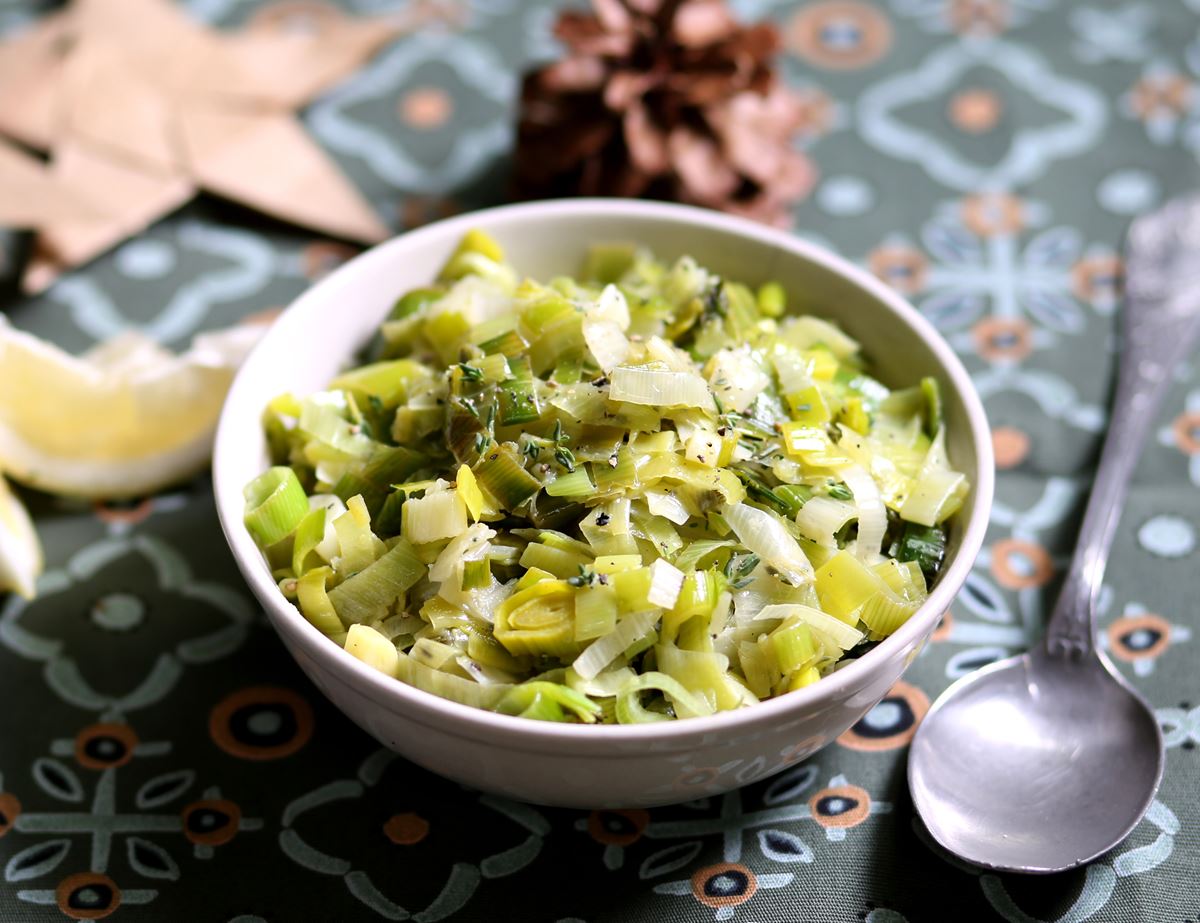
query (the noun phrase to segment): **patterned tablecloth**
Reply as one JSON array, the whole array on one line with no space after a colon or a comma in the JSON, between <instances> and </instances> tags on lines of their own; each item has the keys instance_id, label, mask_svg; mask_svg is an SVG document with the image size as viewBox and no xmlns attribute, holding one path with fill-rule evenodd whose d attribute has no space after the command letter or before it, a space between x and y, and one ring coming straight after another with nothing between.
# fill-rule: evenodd
<instances>
[{"instance_id":1,"label":"patterned tablecloth","mask_svg":"<svg viewBox=\"0 0 1200 923\"><path fill-rule=\"evenodd\" d=\"M733 793L662 810L591 813L522 806L458 787L387 754L328 705L293 665L242 584L219 531L207 479L132 505L86 506L30 496L49 561L36 603L0 599L0 921L97 919L258 923L397 920L530 921L865 921L875 923L1194 921L1200 913L1200 684L1195 667L1197 532L1200 527L1200 375L1183 366L1145 457L1119 534L1102 603L1102 643L1157 710L1168 744L1166 777L1152 809L1125 845L1079 872L1039 879L984 874L943 859L915 821L903 780L906 744L933 697L954 678L1035 640L1067 552L1106 417L1121 272L1118 248L1129 217L1195 185L1200 144L1200 2L1196 0L820 0L739 0L740 15L777 19L786 35L785 74L807 96L806 146L822 173L812 198L796 210L796 229L863 263L912 298L945 333L972 371L991 417L1000 477L990 536L969 582L928 649L881 705L821 754L777 777ZM520 0L468 0L461 29L403 38L305 114L307 125L397 229L501 200L520 68L554 53L551 6ZM355 251L204 198L33 299L4 296L13 322L76 350L133 324L170 343L287 301ZM188 0L197 18L232 26L272 8L252 0ZM28 0L0 0L0 29L18 28L42 9ZM346 0L358 12L388 8L392 0ZM698 779L740 768L695 766ZM24 243L9 238L10 271Z\"/></svg>"}]
</instances>

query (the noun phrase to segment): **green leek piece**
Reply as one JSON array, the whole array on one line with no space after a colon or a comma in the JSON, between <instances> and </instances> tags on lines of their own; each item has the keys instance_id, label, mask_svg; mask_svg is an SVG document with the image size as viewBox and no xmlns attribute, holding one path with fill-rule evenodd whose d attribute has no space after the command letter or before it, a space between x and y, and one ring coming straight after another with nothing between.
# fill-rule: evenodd
<instances>
[{"instance_id":1,"label":"green leek piece","mask_svg":"<svg viewBox=\"0 0 1200 923\"><path fill-rule=\"evenodd\" d=\"M306 571L306 565L317 546L325 537L326 507L318 507L309 511L296 527L293 547L292 564L292 573L297 576L303 576Z\"/></svg>"},{"instance_id":2,"label":"green leek piece","mask_svg":"<svg viewBox=\"0 0 1200 923\"><path fill-rule=\"evenodd\" d=\"M776 661L781 672L786 675L811 665L818 655L818 648L808 625L802 621L781 626L769 635Z\"/></svg>"},{"instance_id":3,"label":"green leek piece","mask_svg":"<svg viewBox=\"0 0 1200 923\"><path fill-rule=\"evenodd\" d=\"M453 280L471 274L471 262L468 258L473 255L481 257L494 263L503 263L505 254L497 241L484 231L474 228L466 233L439 273L438 278L442 280Z\"/></svg>"},{"instance_id":4,"label":"green leek piece","mask_svg":"<svg viewBox=\"0 0 1200 923\"><path fill-rule=\"evenodd\" d=\"M292 469L280 466L272 468L252 481L243 491L246 502L245 525L261 549L273 545L289 535L308 513L308 502L304 490Z\"/></svg>"},{"instance_id":5,"label":"green leek piece","mask_svg":"<svg viewBox=\"0 0 1200 923\"><path fill-rule=\"evenodd\" d=\"M659 670L675 679L692 693L704 699L716 710L728 710L738 707L741 700L728 681L728 659L721 654L684 650L669 644L660 644L655 649Z\"/></svg>"},{"instance_id":6,"label":"green leek piece","mask_svg":"<svg viewBox=\"0 0 1200 923\"><path fill-rule=\"evenodd\" d=\"M712 556L718 554L721 550L734 544L731 540L711 539L697 539L690 542L676 557L674 563L682 570L698 569Z\"/></svg>"},{"instance_id":7,"label":"green leek piece","mask_svg":"<svg viewBox=\"0 0 1200 923\"><path fill-rule=\"evenodd\" d=\"M329 388L348 390L360 399L377 398L385 407L392 407L406 399L410 384L417 380L432 377L432 370L420 363L407 359L398 359L364 365L341 374L330 383Z\"/></svg>"},{"instance_id":8,"label":"green leek piece","mask_svg":"<svg viewBox=\"0 0 1200 923\"><path fill-rule=\"evenodd\" d=\"M389 314L389 320L395 321L403 319L419 313L438 300L445 294L444 289L428 287L415 289L398 298Z\"/></svg>"},{"instance_id":9,"label":"green leek piece","mask_svg":"<svg viewBox=\"0 0 1200 923\"><path fill-rule=\"evenodd\" d=\"M401 653L398 658L396 674L401 680L417 688L452 701L478 708L491 709L514 687L510 684L498 683L483 684L449 673L432 669Z\"/></svg>"},{"instance_id":10,"label":"green leek piece","mask_svg":"<svg viewBox=\"0 0 1200 923\"><path fill-rule=\"evenodd\" d=\"M580 569L592 564L592 559L581 553L561 548L556 548L540 542L533 542L526 547L520 559L521 566L528 568L538 568L563 579L575 577L580 574Z\"/></svg>"},{"instance_id":11,"label":"green leek piece","mask_svg":"<svg viewBox=\"0 0 1200 923\"><path fill-rule=\"evenodd\" d=\"M607 460L593 465L593 474L597 493L636 490L639 486L638 474L632 453L627 448L621 448Z\"/></svg>"},{"instance_id":12,"label":"green leek piece","mask_svg":"<svg viewBox=\"0 0 1200 923\"><path fill-rule=\"evenodd\" d=\"M347 623L362 623L385 612L401 599L404 593L418 582L426 574L426 567L417 557L411 544L402 539L371 565L329 591L330 600L339 616Z\"/></svg>"},{"instance_id":13,"label":"green leek piece","mask_svg":"<svg viewBox=\"0 0 1200 923\"><path fill-rule=\"evenodd\" d=\"M596 486L593 482L585 466L580 466L575 471L558 476L555 480L546 485L545 491L550 497L567 498L573 498L591 496L596 492Z\"/></svg>"},{"instance_id":14,"label":"green leek piece","mask_svg":"<svg viewBox=\"0 0 1200 923\"><path fill-rule=\"evenodd\" d=\"M758 289L757 296L758 309L766 318L779 318L785 313L787 297L784 288L777 282L772 281L764 284Z\"/></svg>"},{"instance_id":15,"label":"green leek piece","mask_svg":"<svg viewBox=\"0 0 1200 923\"><path fill-rule=\"evenodd\" d=\"M608 243L606 244L595 244L589 247L582 266L581 275L583 279L602 284L617 283L633 267L637 252L632 245L624 243Z\"/></svg>"},{"instance_id":16,"label":"green leek piece","mask_svg":"<svg viewBox=\"0 0 1200 923\"><path fill-rule=\"evenodd\" d=\"M943 424L943 404L939 382L935 377L923 377L920 383L920 388L924 401L924 432L932 440L941 429Z\"/></svg>"},{"instance_id":17,"label":"green leek piece","mask_svg":"<svg viewBox=\"0 0 1200 923\"><path fill-rule=\"evenodd\" d=\"M472 469L481 487L494 497L502 510L513 511L541 489L541 482L526 471L516 453L505 445L493 449L479 460Z\"/></svg>"},{"instance_id":18,"label":"green leek piece","mask_svg":"<svg viewBox=\"0 0 1200 923\"><path fill-rule=\"evenodd\" d=\"M505 694L493 709L502 714L559 722L574 721L593 724L601 712L600 707L586 696L564 685L548 682L530 681L515 687Z\"/></svg>"},{"instance_id":19,"label":"green leek piece","mask_svg":"<svg viewBox=\"0 0 1200 923\"><path fill-rule=\"evenodd\" d=\"M464 591L483 588L491 585L491 572L490 561L486 558L478 560L464 561L463 566L463 574L461 587Z\"/></svg>"},{"instance_id":20,"label":"green leek piece","mask_svg":"<svg viewBox=\"0 0 1200 923\"><path fill-rule=\"evenodd\" d=\"M366 507L373 517L378 515L390 491L390 484L404 481L429 460L426 455L408 448L402 447L380 447L358 471L349 470L339 479L332 492L344 501L357 494L362 496Z\"/></svg>"},{"instance_id":21,"label":"green leek piece","mask_svg":"<svg viewBox=\"0 0 1200 923\"><path fill-rule=\"evenodd\" d=\"M608 634L615 628L618 614L618 606L614 589L609 585L596 584L578 590L575 596L575 639L580 642L589 641Z\"/></svg>"},{"instance_id":22,"label":"green leek piece","mask_svg":"<svg viewBox=\"0 0 1200 923\"><path fill-rule=\"evenodd\" d=\"M470 631L467 642L467 654L474 660L484 665L516 675L526 674L530 666L529 658L514 657L494 637L491 632Z\"/></svg>"},{"instance_id":23,"label":"green leek piece","mask_svg":"<svg viewBox=\"0 0 1200 923\"><path fill-rule=\"evenodd\" d=\"M786 508L785 515L790 519L794 520L803 507L813 496L812 488L802 485L783 484L773 488L773 493L784 503Z\"/></svg>"},{"instance_id":24,"label":"green leek piece","mask_svg":"<svg viewBox=\"0 0 1200 923\"><path fill-rule=\"evenodd\" d=\"M305 618L323 633L330 636L346 630L326 592L327 581L332 577L332 571L328 566L311 569L297 581L297 595L299 607Z\"/></svg>"},{"instance_id":25,"label":"green leek piece","mask_svg":"<svg viewBox=\"0 0 1200 923\"><path fill-rule=\"evenodd\" d=\"M537 421L542 414L535 385L531 380L513 379L501 383L499 393L499 423L504 426L525 424Z\"/></svg>"},{"instance_id":26,"label":"green leek piece","mask_svg":"<svg viewBox=\"0 0 1200 923\"><path fill-rule=\"evenodd\" d=\"M563 580L542 580L515 593L497 607L494 614L494 635L509 652L515 655L548 655L567 661L579 651L574 635L574 595L572 587Z\"/></svg>"},{"instance_id":27,"label":"green leek piece","mask_svg":"<svg viewBox=\"0 0 1200 923\"><path fill-rule=\"evenodd\" d=\"M918 603L904 600L889 592L881 592L875 594L864 603L860 612L860 619L870 630L875 637L887 637L892 634L911 617L918 607Z\"/></svg>"},{"instance_id":28,"label":"green leek piece","mask_svg":"<svg viewBox=\"0 0 1200 923\"><path fill-rule=\"evenodd\" d=\"M642 692L655 691L663 694L678 716L702 716L713 712L712 706L700 697L693 694L679 681L661 672L649 672L636 677L625 685L617 696L616 711L617 720L623 724L636 724L667 720L672 716L664 713L648 711L640 702Z\"/></svg>"}]
</instances>

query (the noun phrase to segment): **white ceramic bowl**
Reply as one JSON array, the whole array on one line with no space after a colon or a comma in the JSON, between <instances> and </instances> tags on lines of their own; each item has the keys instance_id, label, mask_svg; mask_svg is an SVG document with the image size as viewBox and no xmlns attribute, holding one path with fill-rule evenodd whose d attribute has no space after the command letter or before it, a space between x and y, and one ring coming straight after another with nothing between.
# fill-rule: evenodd
<instances>
[{"instance_id":1,"label":"white ceramic bowl","mask_svg":"<svg viewBox=\"0 0 1200 923\"><path fill-rule=\"evenodd\" d=\"M589 808L651 806L714 794L763 778L803 759L831 742L877 703L913 661L963 583L983 540L994 487L990 432L978 397L952 349L906 301L867 273L823 249L781 232L705 210L631 200L576 199L510 206L468 214L404 234L354 259L308 290L283 314L244 364L229 393L218 430L213 465L216 499L224 532L244 576L299 665L335 705L382 743L428 769L469 785L531 802ZM886 383L908 384L930 374L943 383L950 458L971 479L972 491L952 530L945 567L926 604L903 627L865 656L811 687L733 713L645 726L560 725L494 714L446 701L376 672L323 637L279 591L263 558L243 525L243 486L269 464L259 418L269 399L286 390L302 394L319 390L356 354L387 313L398 294L428 282L466 230L478 226L496 237L518 269L534 278L576 272L587 245L600 241L637 241L667 260L686 254L722 274L754 284L770 279L782 281L795 308L834 319L861 342L877 376Z\"/></svg>"}]
</instances>

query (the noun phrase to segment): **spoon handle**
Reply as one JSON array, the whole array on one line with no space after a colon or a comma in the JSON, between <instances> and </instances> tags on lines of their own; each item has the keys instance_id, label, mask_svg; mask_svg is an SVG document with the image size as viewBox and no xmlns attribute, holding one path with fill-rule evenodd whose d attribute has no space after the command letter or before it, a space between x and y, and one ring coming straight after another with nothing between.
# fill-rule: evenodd
<instances>
[{"instance_id":1,"label":"spoon handle","mask_svg":"<svg viewBox=\"0 0 1200 923\"><path fill-rule=\"evenodd\" d=\"M1200 199L1170 204L1158 213L1139 220L1131 230L1128 248L1128 278L1117 384L1110 421L1073 558L1047 630L1045 642L1047 653L1054 657L1083 658L1094 651L1094 612L1109 554L1134 471L1144 443L1171 382L1174 370L1188 355L1200 332Z\"/></svg>"}]
</instances>

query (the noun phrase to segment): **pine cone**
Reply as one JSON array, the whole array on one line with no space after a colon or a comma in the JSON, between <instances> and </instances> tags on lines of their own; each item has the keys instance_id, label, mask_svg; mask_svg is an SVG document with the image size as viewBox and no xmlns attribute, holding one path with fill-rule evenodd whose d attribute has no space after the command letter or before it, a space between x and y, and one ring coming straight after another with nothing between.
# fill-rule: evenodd
<instances>
[{"instance_id":1,"label":"pine cone","mask_svg":"<svg viewBox=\"0 0 1200 923\"><path fill-rule=\"evenodd\" d=\"M592 13L563 12L557 21L554 34L568 47L567 57L525 77L516 153L515 187L519 197L534 198L579 195L637 196L673 200L716 208L784 227L791 224L790 205L807 194L816 176L810 161L790 143L804 118L800 101L777 81L771 62L779 47L778 33L770 24L738 25L721 0L592 0Z\"/></svg>"}]
</instances>

